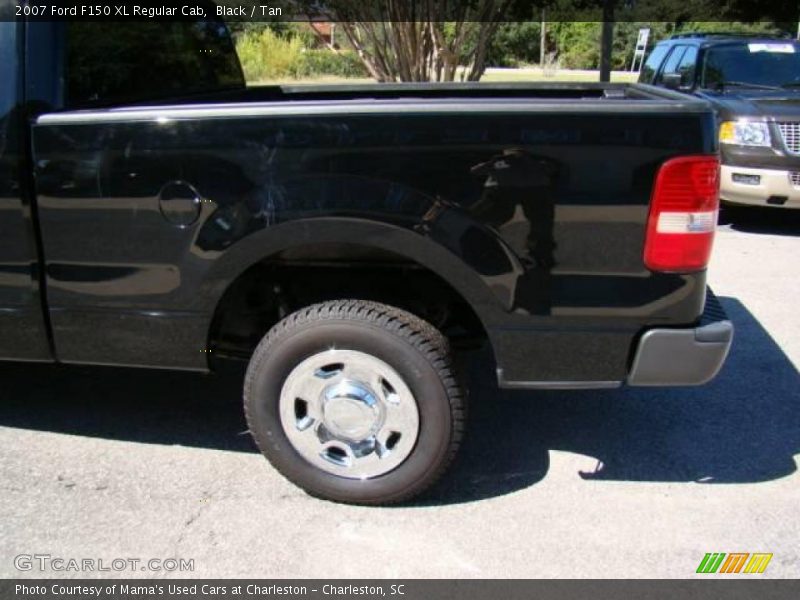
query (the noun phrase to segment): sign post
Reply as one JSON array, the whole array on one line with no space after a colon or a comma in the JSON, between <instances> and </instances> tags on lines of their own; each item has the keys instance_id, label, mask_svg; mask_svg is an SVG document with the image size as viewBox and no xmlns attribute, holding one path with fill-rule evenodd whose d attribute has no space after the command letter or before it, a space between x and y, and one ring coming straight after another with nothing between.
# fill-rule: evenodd
<instances>
[{"instance_id":1,"label":"sign post","mask_svg":"<svg viewBox=\"0 0 800 600\"><path fill-rule=\"evenodd\" d=\"M632 73L633 71L640 72L643 63L650 32L650 28L639 29L635 50L630 70Z\"/></svg>"}]
</instances>

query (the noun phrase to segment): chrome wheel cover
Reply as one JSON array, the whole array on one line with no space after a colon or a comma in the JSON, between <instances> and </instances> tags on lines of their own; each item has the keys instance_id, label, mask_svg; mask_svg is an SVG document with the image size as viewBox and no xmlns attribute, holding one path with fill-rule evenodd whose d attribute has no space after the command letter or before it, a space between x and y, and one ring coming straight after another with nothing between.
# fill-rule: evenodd
<instances>
[{"instance_id":1,"label":"chrome wheel cover","mask_svg":"<svg viewBox=\"0 0 800 600\"><path fill-rule=\"evenodd\" d=\"M332 349L307 357L293 369L282 386L279 402L279 410L282 427L293 448L309 463L329 473L352 479L367 479L380 476L398 467L413 451L419 432L419 415L416 400L401 376L384 361L360 351Z\"/></svg>"}]
</instances>

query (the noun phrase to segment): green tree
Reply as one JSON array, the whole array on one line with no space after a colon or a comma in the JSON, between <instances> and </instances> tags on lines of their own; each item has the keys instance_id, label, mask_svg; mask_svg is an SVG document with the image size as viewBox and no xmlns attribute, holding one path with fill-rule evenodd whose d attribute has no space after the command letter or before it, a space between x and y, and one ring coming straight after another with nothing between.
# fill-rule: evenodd
<instances>
[{"instance_id":1,"label":"green tree","mask_svg":"<svg viewBox=\"0 0 800 600\"><path fill-rule=\"evenodd\" d=\"M541 23L532 21L514 22L502 23L498 28L495 35L491 41L487 53L486 62L488 66L507 67L516 67L522 64L530 64L539 62Z\"/></svg>"},{"instance_id":2,"label":"green tree","mask_svg":"<svg viewBox=\"0 0 800 600\"><path fill-rule=\"evenodd\" d=\"M593 69L598 67L600 55L601 22L556 22L548 24L550 35L554 41L559 63L563 68L582 69Z\"/></svg>"},{"instance_id":3,"label":"green tree","mask_svg":"<svg viewBox=\"0 0 800 600\"><path fill-rule=\"evenodd\" d=\"M647 48L648 52L658 42L674 34L694 32L722 32L773 35L782 35L789 32L787 28L790 24L765 21L752 23L736 22L703 22L689 21L677 23L664 21L648 22L625 21L615 23L612 56L612 67L621 71L629 68L632 60L639 28L647 27L651 30ZM589 22L563 22L548 24L552 38L555 44L559 63L563 68L596 69L599 64L601 22Z\"/></svg>"}]
</instances>

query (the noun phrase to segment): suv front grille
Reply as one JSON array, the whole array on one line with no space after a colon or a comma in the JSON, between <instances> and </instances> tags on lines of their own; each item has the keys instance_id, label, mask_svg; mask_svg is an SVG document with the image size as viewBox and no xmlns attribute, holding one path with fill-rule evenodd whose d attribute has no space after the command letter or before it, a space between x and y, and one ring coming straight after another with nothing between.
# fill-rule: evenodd
<instances>
[{"instance_id":1,"label":"suv front grille","mask_svg":"<svg viewBox=\"0 0 800 600\"><path fill-rule=\"evenodd\" d=\"M800 154L800 122L781 122L777 124L785 145L788 151L794 154Z\"/></svg>"},{"instance_id":2,"label":"suv front grille","mask_svg":"<svg viewBox=\"0 0 800 600\"><path fill-rule=\"evenodd\" d=\"M798 187L800 187L800 172L793 171L789 173L790 180L793 186Z\"/></svg>"}]
</instances>

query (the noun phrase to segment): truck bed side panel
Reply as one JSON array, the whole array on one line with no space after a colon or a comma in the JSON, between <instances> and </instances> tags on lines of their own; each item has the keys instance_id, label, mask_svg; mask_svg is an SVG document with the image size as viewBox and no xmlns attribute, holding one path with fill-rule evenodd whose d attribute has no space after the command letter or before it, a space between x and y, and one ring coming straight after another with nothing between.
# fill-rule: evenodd
<instances>
[{"instance_id":1,"label":"truck bed side panel","mask_svg":"<svg viewBox=\"0 0 800 600\"><path fill-rule=\"evenodd\" d=\"M692 324L703 310L705 274L654 274L643 267L642 253L649 198L656 169L672 155L714 152L713 118L702 110L679 110L669 103L659 112L643 100L610 111L600 100L571 111L568 106L538 110L535 103L512 110L500 101L482 101L466 112L456 112L437 102L419 102L402 111L391 103L352 103L349 111L324 110L333 103L288 103L265 108L205 107L201 116L161 109L111 113L45 116L34 129L38 188L54 334L62 360L205 369L205 342L213 311L227 284L253 262L285 248L324 240L382 246L435 270L468 298L488 331L504 382L556 381L617 382L626 376L632 342L645 326Z\"/></svg>"}]
</instances>

